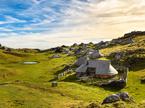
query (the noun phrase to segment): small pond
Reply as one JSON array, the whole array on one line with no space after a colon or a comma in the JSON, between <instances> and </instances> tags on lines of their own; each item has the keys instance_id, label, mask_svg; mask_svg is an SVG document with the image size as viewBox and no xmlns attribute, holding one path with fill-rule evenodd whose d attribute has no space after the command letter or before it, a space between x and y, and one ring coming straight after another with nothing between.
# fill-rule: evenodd
<instances>
[{"instance_id":1,"label":"small pond","mask_svg":"<svg viewBox=\"0 0 145 108\"><path fill-rule=\"evenodd\" d=\"M34 61L25 61L27 62L23 62L23 64L38 64L40 62Z\"/></svg>"}]
</instances>

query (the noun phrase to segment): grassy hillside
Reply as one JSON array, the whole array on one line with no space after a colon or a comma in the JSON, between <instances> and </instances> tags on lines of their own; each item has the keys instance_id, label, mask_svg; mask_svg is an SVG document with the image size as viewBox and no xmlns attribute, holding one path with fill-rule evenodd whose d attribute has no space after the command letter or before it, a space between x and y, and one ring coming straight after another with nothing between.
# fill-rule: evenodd
<instances>
[{"instance_id":1,"label":"grassy hillside","mask_svg":"<svg viewBox=\"0 0 145 108\"><path fill-rule=\"evenodd\" d=\"M0 108L85 108L89 104L93 102L97 103L97 105L100 105L103 99L110 94L117 93L121 91L125 91L129 93L133 98L135 102L134 103L126 102L122 102L111 104L101 106L101 108L132 108L130 107L139 108L145 108L145 98L144 94L145 90L145 84L140 84L140 78L145 76L145 62L138 62L136 66L129 72L127 85L123 90L105 89L84 83L78 82L73 74L68 75L58 82L58 87L51 87L51 81L55 79L57 75L65 66L69 64L73 64L76 59L76 57L72 55L70 56L61 53L59 58L50 58L54 53L50 51L45 51L41 53L34 51L30 51L26 52L19 50L14 50L13 53L5 53L4 50L0 49L0 100L1 98L0 104ZM125 45L116 45L110 46L100 50L106 57L111 53L120 51L121 52L130 50L145 49L145 36L138 36L133 38L134 43ZM38 64L28 65L22 63L25 61L38 61ZM144 53L137 53L133 55L145 57Z\"/></svg>"},{"instance_id":2,"label":"grassy hillside","mask_svg":"<svg viewBox=\"0 0 145 108\"><path fill-rule=\"evenodd\" d=\"M119 45L119 44L105 48L101 50L102 53L106 55L107 55L113 52L117 52L121 51L130 50L145 49L145 35L141 36L139 36L133 37L133 41L135 41L133 43L124 45Z\"/></svg>"}]
</instances>

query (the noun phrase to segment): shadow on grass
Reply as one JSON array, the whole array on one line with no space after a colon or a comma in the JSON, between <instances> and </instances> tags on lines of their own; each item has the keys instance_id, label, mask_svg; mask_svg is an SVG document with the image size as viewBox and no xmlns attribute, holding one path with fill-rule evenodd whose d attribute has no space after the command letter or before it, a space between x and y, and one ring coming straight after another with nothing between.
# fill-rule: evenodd
<instances>
[{"instance_id":1,"label":"shadow on grass","mask_svg":"<svg viewBox=\"0 0 145 108\"><path fill-rule=\"evenodd\" d=\"M110 87L100 87L107 91L116 92L118 92L122 90L120 88Z\"/></svg>"},{"instance_id":2,"label":"shadow on grass","mask_svg":"<svg viewBox=\"0 0 145 108\"><path fill-rule=\"evenodd\" d=\"M120 88L121 87L111 86L111 85L100 86L99 84L89 84L89 82L86 81L77 81L80 80L76 77L76 74L72 74L63 78L64 78L59 80L56 78L49 80L50 83L51 81L63 81L63 82L73 82L74 83L80 84L80 85L87 86L87 87L99 87L99 88L103 88L104 90L106 90L106 91L111 91L111 92L119 92L121 89L123 89L124 87L123 88L122 87ZM102 83L104 81L100 82L101 81L101 79L100 80L98 78L99 82L96 82L99 83L99 82Z\"/></svg>"},{"instance_id":3,"label":"shadow on grass","mask_svg":"<svg viewBox=\"0 0 145 108\"><path fill-rule=\"evenodd\" d=\"M73 75L70 75L62 80L62 81L69 82L77 82L78 79L75 74L71 74Z\"/></svg>"},{"instance_id":4,"label":"shadow on grass","mask_svg":"<svg viewBox=\"0 0 145 108\"><path fill-rule=\"evenodd\" d=\"M144 69L145 69L145 60L144 60L140 62L139 61L137 65L137 63L130 68L131 71L138 71Z\"/></svg>"},{"instance_id":5,"label":"shadow on grass","mask_svg":"<svg viewBox=\"0 0 145 108\"><path fill-rule=\"evenodd\" d=\"M103 88L106 90L107 90L115 92L119 91L125 88L126 86L126 82L123 80L115 80L108 83L102 84L99 86Z\"/></svg>"},{"instance_id":6,"label":"shadow on grass","mask_svg":"<svg viewBox=\"0 0 145 108\"><path fill-rule=\"evenodd\" d=\"M51 82L59 80L56 78L54 78L50 80L47 82Z\"/></svg>"},{"instance_id":7,"label":"shadow on grass","mask_svg":"<svg viewBox=\"0 0 145 108\"><path fill-rule=\"evenodd\" d=\"M65 78L65 76L61 79L60 80L56 77L48 81L50 82L54 81L58 81L71 82L77 82L78 79L75 74L74 74L67 76Z\"/></svg>"},{"instance_id":8,"label":"shadow on grass","mask_svg":"<svg viewBox=\"0 0 145 108\"><path fill-rule=\"evenodd\" d=\"M88 87L92 86L90 87L97 87L102 88L107 91L116 92L120 91L122 88L120 88L109 86L101 86L93 84L91 85L85 82L81 81L80 82L76 80L78 80L78 79L75 74L71 75L60 81L68 82L72 82L83 85Z\"/></svg>"}]
</instances>

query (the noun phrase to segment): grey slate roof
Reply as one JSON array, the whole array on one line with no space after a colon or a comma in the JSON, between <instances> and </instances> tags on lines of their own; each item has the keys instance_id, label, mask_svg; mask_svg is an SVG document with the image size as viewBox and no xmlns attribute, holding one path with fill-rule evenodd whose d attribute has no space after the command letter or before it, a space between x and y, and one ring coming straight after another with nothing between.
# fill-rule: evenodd
<instances>
[{"instance_id":1,"label":"grey slate roof","mask_svg":"<svg viewBox=\"0 0 145 108\"><path fill-rule=\"evenodd\" d=\"M102 56L100 52L97 50L93 50L95 51L90 51L89 54L90 58L96 59L97 58L101 57Z\"/></svg>"},{"instance_id":2,"label":"grey slate roof","mask_svg":"<svg viewBox=\"0 0 145 108\"><path fill-rule=\"evenodd\" d=\"M87 57L81 57L76 61L75 65L80 66L83 64L86 64L87 62Z\"/></svg>"},{"instance_id":3,"label":"grey slate roof","mask_svg":"<svg viewBox=\"0 0 145 108\"><path fill-rule=\"evenodd\" d=\"M95 68L95 74L102 74L103 76L103 74L107 75L105 74L109 75L113 75L118 74L117 70L111 65L110 61L104 60L90 60L85 64L81 65L80 67L76 69L76 72L86 72L87 70L87 68Z\"/></svg>"},{"instance_id":4,"label":"grey slate roof","mask_svg":"<svg viewBox=\"0 0 145 108\"><path fill-rule=\"evenodd\" d=\"M76 69L76 72L81 72L85 73L87 71L87 67L86 64L82 64L81 66Z\"/></svg>"}]
</instances>

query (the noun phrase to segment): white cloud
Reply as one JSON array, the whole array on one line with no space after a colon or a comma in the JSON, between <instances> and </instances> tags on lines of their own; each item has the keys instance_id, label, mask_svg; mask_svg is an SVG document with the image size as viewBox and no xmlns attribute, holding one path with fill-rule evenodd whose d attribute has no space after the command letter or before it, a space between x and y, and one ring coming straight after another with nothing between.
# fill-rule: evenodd
<instances>
[{"instance_id":1,"label":"white cloud","mask_svg":"<svg viewBox=\"0 0 145 108\"><path fill-rule=\"evenodd\" d=\"M4 24L13 23L20 23L27 22L25 20L21 20L13 17L11 16L5 16L5 21L0 21L0 24Z\"/></svg>"},{"instance_id":2,"label":"white cloud","mask_svg":"<svg viewBox=\"0 0 145 108\"><path fill-rule=\"evenodd\" d=\"M136 0L85 0L88 2L84 2L80 0L72 0L67 3L63 2L63 0L61 0L51 1L51 3L46 0L39 1L37 0L33 0L34 4L32 7L25 11L21 13L19 13L20 15L31 16L33 19L34 23L29 25L22 28L15 28L13 29L20 30L29 30L27 31L36 30L36 31L43 30L45 31L38 34L32 33L30 35L30 31L27 35L23 36L15 36L4 38L0 38L1 43L7 44L10 46L13 42L14 47L37 47L44 48L52 46L56 46L61 44L65 44L77 42L88 42L96 39L96 41L102 39L110 39L118 37L123 35L124 33L129 32L133 30L145 30L145 9L144 11L145 5L145 1L143 0L138 1ZM10 23L11 22L23 22L22 20L14 19L16 18L7 17ZM61 6L59 11L54 9L52 9L52 7L57 5ZM25 44L25 41L29 43L31 44ZM5 22L0 22L0 24L3 23L7 23Z\"/></svg>"}]
</instances>

